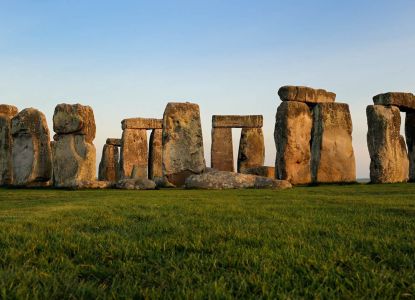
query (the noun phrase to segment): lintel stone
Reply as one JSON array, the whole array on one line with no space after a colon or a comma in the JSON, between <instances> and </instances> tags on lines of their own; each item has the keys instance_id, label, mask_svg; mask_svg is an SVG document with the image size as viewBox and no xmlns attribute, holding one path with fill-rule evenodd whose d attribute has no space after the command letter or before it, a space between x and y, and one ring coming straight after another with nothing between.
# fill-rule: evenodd
<instances>
[{"instance_id":1,"label":"lintel stone","mask_svg":"<svg viewBox=\"0 0 415 300\"><path fill-rule=\"evenodd\" d=\"M373 97L373 101L375 105L380 105L391 106L389 105L397 106L400 110L401 111L411 111L415 110L415 97L412 93L396 92L389 92L387 93L379 94Z\"/></svg>"},{"instance_id":2,"label":"lintel stone","mask_svg":"<svg viewBox=\"0 0 415 300\"><path fill-rule=\"evenodd\" d=\"M111 145L120 147L121 145L121 139L113 138L107 138L106 143L107 145Z\"/></svg>"},{"instance_id":3,"label":"lintel stone","mask_svg":"<svg viewBox=\"0 0 415 300\"><path fill-rule=\"evenodd\" d=\"M262 128L263 124L263 115L212 115L212 127L215 128Z\"/></svg>"},{"instance_id":4,"label":"lintel stone","mask_svg":"<svg viewBox=\"0 0 415 300\"><path fill-rule=\"evenodd\" d=\"M335 93L327 91L323 89L315 89L310 87L300 86L288 86L288 85L280 88L278 92L279 97L283 101L295 101L309 103L313 104L314 103L319 103L334 102L336 97Z\"/></svg>"},{"instance_id":5,"label":"lintel stone","mask_svg":"<svg viewBox=\"0 0 415 300\"><path fill-rule=\"evenodd\" d=\"M130 118L128 119L124 119L122 122L122 128L123 130L128 129L162 129L162 119L148 118Z\"/></svg>"}]
</instances>

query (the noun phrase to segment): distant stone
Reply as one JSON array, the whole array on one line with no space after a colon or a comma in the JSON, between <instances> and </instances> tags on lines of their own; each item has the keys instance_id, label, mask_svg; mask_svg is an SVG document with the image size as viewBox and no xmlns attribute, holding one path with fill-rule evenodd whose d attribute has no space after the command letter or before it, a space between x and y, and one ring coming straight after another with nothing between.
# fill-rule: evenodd
<instances>
[{"instance_id":1,"label":"distant stone","mask_svg":"<svg viewBox=\"0 0 415 300\"><path fill-rule=\"evenodd\" d=\"M334 102L336 97L336 93L329 92L323 89L314 89L309 87L301 86L284 86L279 89L278 94L282 101L295 101L309 103L313 104L316 103Z\"/></svg>"},{"instance_id":2,"label":"distant stone","mask_svg":"<svg viewBox=\"0 0 415 300\"><path fill-rule=\"evenodd\" d=\"M266 177L274 179L276 178L275 175L275 167L263 166L259 167L257 167L249 168L245 169L244 172L245 174L249 174L259 176Z\"/></svg>"},{"instance_id":3,"label":"distant stone","mask_svg":"<svg viewBox=\"0 0 415 300\"><path fill-rule=\"evenodd\" d=\"M370 178L372 183L384 183L407 182L409 173L409 163L405 140L400 134L400 128L401 122L400 115L400 111L398 107L394 106L387 107L382 105L369 105L366 110L368 125L367 143L371 160L370 167Z\"/></svg>"},{"instance_id":4,"label":"distant stone","mask_svg":"<svg viewBox=\"0 0 415 300\"><path fill-rule=\"evenodd\" d=\"M177 186L182 186L189 175L203 173L205 168L205 164L202 133L199 106L196 104L185 102L187 103L168 103L164 112L163 121L163 174L167 177L168 181Z\"/></svg>"},{"instance_id":5,"label":"distant stone","mask_svg":"<svg viewBox=\"0 0 415 300\"><path fill-rule=\"evenodd\" d=\"M213 127L212 130L211 158L211 167L221 171L228 171L233 172L234 170L233 147L232 138L232 128L223 128Z\"/></svg>"},{"instance_id":6,"label":"distant stone","mask_svg":"<svg viewBox=\"0 0 415 300\"><path fill-rule=\"evenodd\" d=\"M119 178L119 152L118 147L113 145L106 144L103 146L103 150L101 160L99 167L98 180L104 181L117 182Z\"/></svg>"},{"instance_id":7,"label":"distant stone","mask_svg":"<svg viewBox=\"0 0 415 300\"><path fill-rule=\"evenodd\" d=\"M121 139L113 138L109 138L106 140L106 144L109 145L111 145L119 147L121 146Z\"/></svg>"},{"instance_id":8,"label":"distant stone","mask_svg":"<svg viewBox=\"0 0 415 300\"><path fill-rule=\"evenodd\" d=\"M39 186L48 185L52 175L51 149L50 146L50 135L45 116L43 113L33 108L27 108L22 111L12 118L11 123L12 147L12 184L16 186Z\"/></svg>"},{"instance_id":9,"label":"distant stone","mask_svg":"<svg viewBox=\"0 0 415 300\"><path fill-rule=\"evenodd\" d=\"M263 115L212 115L212 127L215 128L217 127L222 128L262 128L263 124Z\"/></svg>"},{"instance_id":10,"label":"distant stone","mask_svg":"<svg viewBox=\"0 0 415 300\"><path fill-rule=\"evenodd\" d=\"M86 106L79 104L58 104L55 108L53 119L53 126L54 130L58 135L65 134L70 134L85 135L85 142L91 143L95 138L96 128L93 110L90 106Z\"/></svg>"},{"instance_id":11,"label":"distant stone","mask_svg":"<svg viewBox=\"0 0 415 300\"><path fill-rule=\"evenodd\" d=\"M405 132L406 142L408 150L409 164L409 181L414 182L415 182L415 112L410 111L406 113L405 124Z\"/></svg>"},{"instance_id":12,"label":"distant stone","mask_svg":"<svg viewBox=\"0 0 415 300\"><path fill-rule=\"evenodd\" d=\"M408 111L415 110L415 97L412 93L394 92L387 92L389 93L380 94L373 97L373 101L375 105L385 105L389 106L392 105L397 107L402 111Z\"/></svg>"},{"instance_id":13,"label":"distant stone","mask_svg":"<svg viewBox=\"0 0 415 300\"><path fill-rule=\"evenodd\" d=\"M277 180L265 177L245 174L222 171L211 171L198 175L191 175L186 180L185 188L196 189L239 189L246 188L269 189L282 189L291 188L291 184L287 181L281 180Z\"/></svg>"},{"instance_id":14,"label":"distant stone","mask_svg":"<svg viewBox=\"0 0 415 300\"><path fill-rule=\"evenodd\" d=\"M352 142L352 121L348 105L343 103L319 103L313 109L313 128L311 152L311 169L313 182L324 183L339 183L356 182L356 174L355 159Z\"/></svg>"},{"instance_id":15,"label":"distant stone","mask_svg":"<svg viewBox=\"0 0 415 300\"><path fill-rule=\"evenodd\" d=\"M132 118L128 119L124 119L122 122L122 128L123 130L128 129L162 129L162 121L161 119L147 118Z\"/></svg>"},{"instance_id":16,"label":"distant stone","mask_svg":"<svg viewBox=\"0 0 415 300\"><path fill-rule=\"evenodd\" d=\"M116 185L116 188L120 189L133 190L153 190L157 187L156 186L155 182L146 178L136 178L132 179L123 179L119 181Z\"/></svg>"},{"instance_id":17,"label":"distant stone","mask_svg":"<svg viewBox=\"0 0 415 300\"><path fill-rule=\"evenodd\" d=\"M0 104L0 115L4 115L10 118L14 117L18 112L18 108L12 105L2 104Z\"/></svg>"},{"instance_id":18,"label":"distant stone","mask_svg":"<svg viewBox=\"0 0 415 300\"><path fill-rule=\"evenodd\" d=\"M147 137L147 133L145 129L125 129L122 134L120 158L121 178L130 178L135 165L140 170L136 170L141 178L147 178L148 174L148 160Z\"/></svg>"},{"instance_id":19,"label":"distant stone","mask_svg":"<svg viewBox=\"0 0 415 300\"><path fill-rule=\"evenodd\" d=\"M243 173L246 169L254 167L258 167L263 166L265 157L265 149L263 133L262 128L243 128L241 132L240 144L239 145L238 160L237 164L238 172Z\"/></svg>"},{"instance_id":20,"label":"distant stone","mask_svg":"<svg viewBox=\"0 0 415 300\"><path fill-rule=\"evenodd\" d=\"M162 165L162 129L153 129L150 135L149 148L148 174L148 177L151 179L158 177L162 177L163 176Z\"/></svg>"},{"instance_id":21,"label":"distant stone","mask_svg":"<svg viewBox=\"0 0 415 300\"><path fill-rule=\"evenodd\" d=\"M312 117L310 109L307 104L301 102L285 101L280 104L277 111L274 135L276 147L276 178L283 180L287 180L293 184L307 184L311 183L311 176L310 163L311 155L310 146L312 126Z\"/></svg>"}]
</instances>

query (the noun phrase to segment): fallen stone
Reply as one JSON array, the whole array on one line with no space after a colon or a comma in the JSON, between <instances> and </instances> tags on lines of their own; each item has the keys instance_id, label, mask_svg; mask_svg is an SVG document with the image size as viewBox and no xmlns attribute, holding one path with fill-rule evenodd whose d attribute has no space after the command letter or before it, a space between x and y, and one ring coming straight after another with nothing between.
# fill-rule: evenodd
<instances>
[{"instance_id":1,"label":"fallen stone","mask_svg":"<svg viewBox=\"0 0 415 300\"><path fill-rule=\"evenodd\" d=\"M90 144L95 138L96 128L93 110L90 106L86 106L79 104L60 104L55 107L53 118L53 124L54 132L59 135L64 134L70 134L85 135L86 139L84 140Z\"/></svg>"},{"instance_id":2,"label":"fallen stone","mask_svg":"<svg viewBox=\"0 0 415 300\"><path fill-rule=\"evenodd\" d=\"M136 178L132 179L123 179L119 181L116 185L116 188L120 189L133 190L153 190L157 187L156 186L155 182L149 179L145 178Z\"/></svg>"},{"instance_id":3,"label":"fallen stone","mask_svg":"<svg viewBox=\"0 0 415 300\"><path fill-rule=\"evenodd\" d=\"M222 128L262 128L263 124L263 115L212 115L212 127L215 128L217 127Z\"/></svg>"},{"instance_id":4,"label":"fallen stone","mask_svg":"<svg viewBox=\"0 0 415 300\"><path fill-rule=\"evenodd\" d=\"M312 181L316 183L345 183L356 182L356 173L355 160L352 142L352 121L348 105L343 103L319 103L313 109L313 128L311 152L311 165Z\"/></svg>"},{"instance_id":5,"label":"fallen stone","mask_svg":"<svg viewBox=\"0 0 415 300\"><path fill-rule=\"evenodd\" d=\"M101 181L117 182L119 178L119 151L117 146L105 144L103 147L103 150L100 164L99 165L98 179Z\"/></svg>"},{"instance_id":6,"label":"fallen stone","mask_svg":"<svg viewBox=\"0 0 415 300\"><path fill-rule=\"evenodd\" d=\"M197 175L192 175L187 178L185 184L186 188L195 189L239 189L246 188L269 189L282 189L291 188L291 184L287 181L273 179L265 177L231 172L223 171L210 171L210 172Z\"/></svg>"},{"instance_id":7,"label":"fallen stone","mask_svg":"<svg viewBox=\"0 0 415 300\"><path fill-rule=\"evenodd\" d=\"M18 112L18 108L12 105L2 104L0 104L0 115L4 115L10 118L13 118Z\"/></svg>"},{"instance_id":8,"label":"fallen stone","mask_svg":"<svg viewBox=\"0 0 415 300\"><path fill-rule=\"evenodd\" d=\"M12 184L16 186L27 186L25 187L47 185L47 182L51 180L52 172L51 152L50 143L50 135L45 116L43 113L33 108L27 108L22 111L12 118L11 123L12 147Z\"/></svg>"},{"instance_id":9,"label":"fallen stone","mask_svg":"<svg viewBox=\"0 0 415 300\"><path fill-rule=\"evenodd\" d=\"M125 129L122 135L120 156L120 160L121 178L130 178L132 174L133 168L136 165L139 169L138 173L140 177L147 178L148 164L147 134L146 129Z\"/></svg>"},{"instance_id":10,"label":"fallen stone","mask_svg":"<svg viewBox=\"0 0 415 300\"><path fill-rule=\"evenodd\" d=\"M415 112L411 111L406 113L405 124L405 132L406 142L408 150L409 166L409 181L414 182L415 180Z\"/></svg>"},{"instance_id":11,"label":"fallen stone","mask_svg":"<svg viewBox=\"0 0 415 300\"><path fill-rule=\"evenodd\" d=\"M203 172L205 168L205 164L203 144L203 139L201 125L199 107L197 104L189 103L168 103L164 112L163 119L163 137L162 141L163 147L163 174L167 177L168 181L177 186L182 186L189 175L198 174Z\"/></svg>"},{"instance_id":12,"label":"fallen stone","mask_svg":"<svg viewBox=\"0 0 415 300\"><path fill-rule=\"evenodd\" d=\"M244 174L249 174L259 176L266 177L274 179L276 178L275 175L275 167L261 166L262 167L258 167L248 168L244 170Z\"/></svg>"},{"instance_id":13,"label":"fallen stone","mask_svg":"<svg viewBox=\"0 0 415 300\"><path fill-rule=\"evenodd\" d=\"M162 176L163 177L156 177L152 180L155 182L157 188L175 188L176 186L168 181L166 177Z\"/></svg>"},{"instance_id":14,"label":"fallen stone","mask_svg":"<svg viewBox=\"0 0 415 300\"><path fill-rule=\"evenodd\" d=\"M263 133L262 128L243 128L241 132L241 136L240 140L237 165L238 172L243 173L246 169L254 167L259 167L264 165L265 153L265 149Z\"/></svg>"},{"instance_id":15,"label":"fallen stone","mask_svg":"<svg viewBox=\"0 0 415 300\"><path fill-rule=\"evenodd\" d=\"M373 101L375 105L384 105L388 106L392 105L397 107L402 111L408 111L415 110L415 96L411 93L393 92L389 92L387 93L379 94L373 97Z\"/></svg>"},{"instance_id":16,"label":"fallen stone","mask_svg":"<svg viewBox=\"0 0 415 300\"><path fill-rule=\"evenodd\" d=\"M212 130L211 158L211 167L223 171L228 171L233 172L234 170L233 147L232 138L232 128L217 128L213 127Z\"/></svg>"},{"instance_id":17,"label":"fallen stone","mask_svg":"<svg viewBox=\"0 0 415 300\"><path fill-rule=\"evenodd\" d=\"M162 129L153 129L150 135L149 148L149 154L148 171L149 179L152 179L156 177L161 177L163 176L162 165Z\"/></svg>"},{"instance_id":18,"label":"fallen stone","mask_svg":"<svg viewBox=\"0 0 415 300\"><path fill-rule=\"evenodd\" d=\"M369 105L366 110L368 125L367 143L371 160L370 167L370 178L372 183L384 183L407 182L409 173L409 162L404 138L400 134L400 128L401 122L400 115L400 111L398 107L394 106L387 107L382 105Z\"/></svg>"},{"instance_id":19,"label":"fallen stone","mask_svg":"<svg viewBox=\"0 0 415 300\"><path fill-rule=\"evenodd\" d=\"M113 138L109 138L106 140L106 144L109 145L120 147L121 147L121 139Z\"/></svg>"},{"instance_id":20,"label":"fallen stone","mask_svg":"<svg viewBox=\"0 0 415 300\"><path fill-rule=\"evenodd\" d=\"M162 129L162 119L146 118L131 118L129 119L124 119L122 122L122 128L123 130L128 129Z\"/></svg>"},{"instance_id":21,"label":"fallen stone","mask_svg":"<svg viewBox=\"0 0 415 300\"><path fill-rule=\"evenodd\" d=\"M311 155L310 146L312 126L312 118L311 111L307 104L301 102L285 101L280 104L277 111L274 136L276 147L276 178L283 180L287 180L293 184L307 184L311 183L311 167L310 163Z\"/></svg>"},{"instance_id":22,"label":"fallen stone","mask_svg":"<svg viewBox=\"0 0 415 300\"><path fill-rule=\"evenodd\" d=\"M67 183L65 187L64 188L67 189L73 190L90 189L108 189L113 188L115 187L115 183L110 181L102 181L95 180L91 181L76 181L72 182L72 184ZM63 188L64 187L57 187L59 188Z\"/></svg>"},{"instance_id":23,"label":"fallen stone","mask_svg":"<svg viewBox=\"0 0 415 300\"><path fill-rule=\"evenodd\" d=\"M316 103L334 102L336 97L336 93L329 92L323 89L314 89L309 87L301 86L284 86L279 89L278 94L282 101L295 101L309 103L313 104Z\"/></svg>"}]
</instances>

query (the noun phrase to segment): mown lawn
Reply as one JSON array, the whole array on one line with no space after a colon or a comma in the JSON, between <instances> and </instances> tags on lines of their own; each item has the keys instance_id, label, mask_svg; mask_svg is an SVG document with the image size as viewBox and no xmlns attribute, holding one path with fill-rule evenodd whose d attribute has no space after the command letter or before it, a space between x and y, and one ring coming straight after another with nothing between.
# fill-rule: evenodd
<instances>
[{"instance_id":1,"label":"mown lawn","mask_svg":"<svg viewBox=\"0 0 415 300\"><path fill-rule=\"evenodd\" d=\"M93 191L25 190L0 189L0 298L48 299L77 298L356 298L415 298L415 184L361 185L304 187L281 191L257 190L214 191L178 190L146 191L121 191L115 190Z\"/></svg>"}]
</instances>

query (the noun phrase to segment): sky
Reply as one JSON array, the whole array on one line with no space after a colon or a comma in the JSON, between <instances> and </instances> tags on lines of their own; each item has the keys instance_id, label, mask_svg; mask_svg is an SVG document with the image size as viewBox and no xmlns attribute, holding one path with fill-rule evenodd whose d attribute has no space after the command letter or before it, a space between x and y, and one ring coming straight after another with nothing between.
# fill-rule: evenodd
<instances>
[{"instance_id":1,"label":"sky","mask_svg":"<svg viewBox=\"0 0 415 300\"><path fill-rule=\"evenodd\" d=\"M0 0L0 103L13 104L19 108L34 107L45 113L53 136L52 119L54 107L60 103L78 103L93 106L97 127L96 147L98 162L106 137L121 137L121 119L133 117L152 117L161 118L166 104L170 101L199 103L201 112L206 162L210 162L211 116L215 114L262 114L264 118L264 131L266 151L265 165L274 166L275 146L273 135L276 111L280 101L276 92L282 85L302 85L330 90L338 95L335 101L349 103L353 124L353 142L359 178L368 178L370 161L366 141L367 126L365 108L372 103L372 96L387 91L415 92L415 1L352 0L346 1L319 0L267 1L222 0L198 1L113 1L97 0L79 1L41 0L23 1ZM234 145L236 158L240 130L234 130Z\"/></svg>"}]
</instances>

